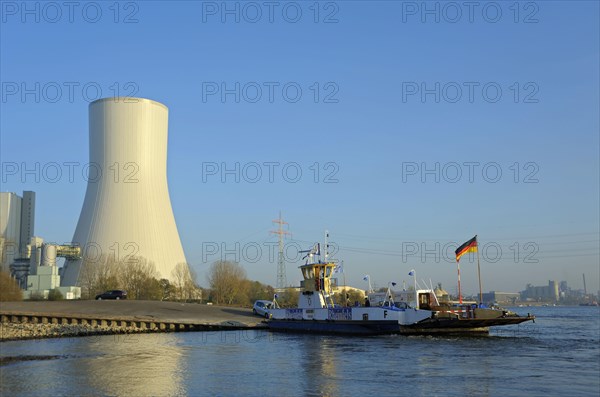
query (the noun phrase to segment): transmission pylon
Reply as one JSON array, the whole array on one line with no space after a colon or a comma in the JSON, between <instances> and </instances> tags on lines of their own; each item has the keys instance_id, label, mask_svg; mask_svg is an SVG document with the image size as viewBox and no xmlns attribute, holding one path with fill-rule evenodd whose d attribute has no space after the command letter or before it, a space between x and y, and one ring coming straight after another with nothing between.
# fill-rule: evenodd
<instances>
[{"instance_id":1,"label":"transmission pylon","mask_svg":"<svg viewBox=\"0 0 600 397\"><path fill-rule=\"evenodd\" d=\"M284 253L284 239L286 235L291 235L291 233L283 229L283 225L290 225L282 219L281 211L278 219L272 221L273 223L278 224L278 229L275 231L271 231L270 233L278 235L279 243L278 257L277 268L277 272L276 291L280 292L287 286L286 267Z\"/></svg>"}]
</instances>

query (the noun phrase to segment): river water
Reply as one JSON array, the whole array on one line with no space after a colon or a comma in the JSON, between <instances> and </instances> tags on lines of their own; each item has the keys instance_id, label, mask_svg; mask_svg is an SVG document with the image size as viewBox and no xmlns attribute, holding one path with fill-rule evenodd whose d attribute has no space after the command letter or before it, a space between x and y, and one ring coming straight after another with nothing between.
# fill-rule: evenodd
<instances>
[{"instance_id":1,"label":"river water","mask_svg":"<svg viewBox=\"0 0 600 397\"><path fill-rule=\"evenodd\" d=\"M149 396L453 396L600 396L600 309L596 307L529 307L513 309L521 314L531 313L537 316L536 323L497 328L487 337L423 337L411 336L351 337L281 334L258 331L239 331L204 333L182 333L105 336L6 342L0 343L0 356L15 358L0 367L0 396L82 396L87 395Z\"/></svg>"}]
</instances>

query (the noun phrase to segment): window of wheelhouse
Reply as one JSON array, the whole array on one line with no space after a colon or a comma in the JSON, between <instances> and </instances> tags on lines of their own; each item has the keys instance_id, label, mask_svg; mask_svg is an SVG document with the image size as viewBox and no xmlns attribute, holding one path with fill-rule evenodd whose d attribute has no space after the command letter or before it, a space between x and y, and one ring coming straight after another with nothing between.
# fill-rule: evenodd
<instances>
[{"instance_id":1,"label":"window of wheelhouse","mask_svg":"<svg viewBox=\"0 0 600 397\"><path fill-rule=\"evenodd\" d=\"M430 307L430 294L428 293L420 293L419 296L419 308L424 310L428 310Z\"/></svg>"}]
</instances>

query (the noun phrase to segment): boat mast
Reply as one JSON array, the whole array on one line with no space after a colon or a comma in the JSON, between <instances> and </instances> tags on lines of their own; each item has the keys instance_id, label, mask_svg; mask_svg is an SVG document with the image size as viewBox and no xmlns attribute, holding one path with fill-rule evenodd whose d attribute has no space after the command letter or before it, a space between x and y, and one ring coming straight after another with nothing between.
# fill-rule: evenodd
<instances>
[{"instance_id":1,"label":"boat mast","mask_svg":"<svg viewBox=\"0 0 600 397\"><path fill-rule=\"evenodd\" d=\"M370 294L374 292L374 291L371 285L370 275L366 274L363 278L363 281L367 281L368 283L368 287L367 294Z\"/></svg>"},{"instance_id":2,"label":"boat mast","mask_svg":"<svg viewBox=\"0 0 600 397\"><path fill-rule=\"evenodd\" d=\"M458 289L459 300L459 304L462 304L461 285L460 278L460 266L458 258L457 260L457 265Z\"/></svg>"},{"instance_id":3,"label":"boat mast","mask_svg":"<svg viewBox=\"0 0 600 397\"><path fill-rule=\"evenodd\" d=\"M409 273L409 275L413 276L413 283L415 302L415 308L417 309L419 308L418 295L417 288L416 273L414 269L412 269Z\"/></svg>"},{"instance_id":4,"label":"boat mast","mask_svg":"<svg viewBox=\"0 0 600 397\"><path fill-rule=\"evenodd\" d=\"M432 283L431 279L429 280L430 282L430 288L431 290L437 305L438 306L440 306L440 304L434 289Z\"/></svg>"},{"instance_id":5,"label":"boat mast","mask_svg":"<svg viewBox=\"0 0 600 397\"><path fill-rule=\"evenodd\" d=\"M328 277L325 275L328 279L327 285L328 289L323 293L327 296L324 296L326 302L332 307L336 306L335 305L333 298L332 288L331 284L331 280L335 271L335 267L338 265L334 265L329 269L330 273ZM324 260L323 262L326 266L322 270L326 273L329 266L327 266L335 261L329 259L329 231L325 229L324 250ZM329 298L329 302L327 302L327 298Z\"/></svg>"},{"instance_id":6,"label":"boat mast","mask_svg":"<svg viewBox=\"0 0 600 397\"><path fill-rule=\"evenodd\" d=\"M329 233L326 229L325 231L324 248L324 262L327 263L328 261L328 241Z\"/></svg>"},{"instance_id":7,"label":"boat mast","mask_svg":"<svg viewBox=\"0 0 600 397\"><path fill-rule=\"evenodd\" d=\"M482 284L481 280L480 263L480 259L479 248L477 248L477 266L478 270L479 286L479 298L480 296L479 302L480 306L481 306L483 302L482 295Z\"/></svg>"}]
</instances>

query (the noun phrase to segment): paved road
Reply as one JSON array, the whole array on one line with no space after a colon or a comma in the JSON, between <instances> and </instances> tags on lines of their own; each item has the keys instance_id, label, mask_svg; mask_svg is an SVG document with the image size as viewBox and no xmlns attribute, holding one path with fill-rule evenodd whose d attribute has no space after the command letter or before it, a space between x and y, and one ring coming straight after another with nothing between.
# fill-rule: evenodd
<instances>
[{"instance_id":1,"label":"paved road","mask_svg":"<svg viewBox=\"0 0 600 397\"><path fill-rule=\"evenodd\" d=\"M129 320L151 320L169 322L203 324L219 324L227 322L238 322L250 326L260 325L262 317L253 315L251 310L247 309L230 307L212 306L201 304L154 301L121 300L117 301L87 301L68 301L4 302L0 303L0 312L8 314L39 314L56 316L91 317L98 316L99 318Z\"/></svg>"}]
</instances>

